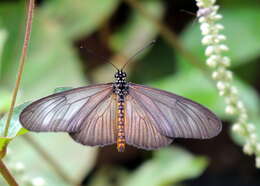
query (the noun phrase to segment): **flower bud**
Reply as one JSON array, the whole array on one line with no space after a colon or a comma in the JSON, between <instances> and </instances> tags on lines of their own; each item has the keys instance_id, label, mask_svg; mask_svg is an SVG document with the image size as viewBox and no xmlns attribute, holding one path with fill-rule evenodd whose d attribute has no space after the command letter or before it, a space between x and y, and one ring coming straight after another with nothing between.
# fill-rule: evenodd
<instances>
[{"instance_id":1,"label":"flower bud","mask_svg":"<svg viewBox=\"0 0 260 186\"><path fill-rule=\"evenodd\" d=\"M244 153L250 155L254 154L253 153L253 149L251 144L247 143L246 143L243 148Z\"/></svg>"}]
</instances>

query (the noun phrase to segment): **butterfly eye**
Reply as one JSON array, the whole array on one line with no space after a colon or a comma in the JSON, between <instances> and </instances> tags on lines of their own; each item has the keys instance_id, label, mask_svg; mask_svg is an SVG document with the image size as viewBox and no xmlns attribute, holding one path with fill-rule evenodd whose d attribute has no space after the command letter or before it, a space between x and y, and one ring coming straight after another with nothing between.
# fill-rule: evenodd
<instances>
[{"instance_id":1,"label":"butterfly eye","mask_svg":"<svg viewBox=\"0 0 260 186\"><path fill-rule=\"evenodd\" d=\"M118 78L118 73L117 73L113 76L116 78Z\"/></svg>"},{"instance_id":2,"label":"butterfly eye","mask_svg":"<svg viewBox=\"0 0 260 186\"><path fill-rule=\"evenodd\" d=\"M122 75L124 77L126 77L126 73L124 71Z\"/></svg>"}]
</instances>

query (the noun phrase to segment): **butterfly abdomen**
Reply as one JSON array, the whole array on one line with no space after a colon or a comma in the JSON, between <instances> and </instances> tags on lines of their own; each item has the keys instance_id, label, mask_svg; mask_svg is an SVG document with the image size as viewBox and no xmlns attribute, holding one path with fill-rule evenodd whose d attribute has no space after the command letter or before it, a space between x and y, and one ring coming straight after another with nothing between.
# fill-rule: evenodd
<instances>
[{"instance_id":1,"label":"butterfly abdomen","mask_svg":"<svg viewBox=\"0 0 260 186\"><path fill-rule=\"evenodd\" d=\"M117 116L117 146L118 152L124 152L125 148L125 132L124 128L125 120L125 108L124 99L123 99L118 96L119 97L118 102L117 113L118 111Z\"/></svg>"}]
</instances>

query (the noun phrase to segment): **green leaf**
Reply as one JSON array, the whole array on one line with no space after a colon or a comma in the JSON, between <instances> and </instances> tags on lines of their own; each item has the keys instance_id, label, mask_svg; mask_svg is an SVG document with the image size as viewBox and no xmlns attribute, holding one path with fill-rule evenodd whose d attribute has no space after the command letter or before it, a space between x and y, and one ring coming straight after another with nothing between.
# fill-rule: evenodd
<instances>
[{"instance_id":1,"label":"green leaf","mask_svg":"<svg viewBox=\"0 0 260 186\"><path fill-rule=\"evenodd\" d=\"M158 33L158 29L154 25L149 19L145 17L135 10L132 10L132 11L126 23L118 30L115 33L111 38L110 43L111 48L116 51L119 51L123 53L127 56L132 56L138 49L142 48L146 44L152 41L157 34ZM164 12L164 8L162 2L157 0L153 1L147 0L145 0L140 2L147 12L149 12L154 17L159 20L163 17Z\"/></svg>"},{"instance_id":2,"label":"green leaf","mask_svg":"<svg viewBox=\"0 0 260 186\"><path fill-rule=\"evenodd\" d=\"M220 4L224 7L229 7L227 8L232 7L232 8L235 7L239 7L250 6L251 8L259 5L259 0L251 0L249 4L248 1L249 0L228 0L230 1L223 0L219 0L218 3L219 4Z\"/></svg>"},{"instance_id":3,"label":"green leaf","mask_svg":"<svg viewBox=\"0 0 260 186\"><path fill-rule=\"evenodd\" d=\"M69 90L74 89L71 87L59 87L54 89L54 93L57 93Z\"/></svg>"},{"instance_id":4,"label":"green leaf","mask_svg":"<svg viewBox=\"0 0 260 186\"><path fill-rule=\"evenodd\" d=\"M1 28L2 28L7 31L8 36L3 49L3 54L1 59L0 78L1 84L0 82L1 87L3 85L2 81L5 76L9 76L10 78L10 73L8 73L9 69L12 68L17 68L17 64L19 59L19 51L21 50L22 46L22 36L24 33L25 26L24 22L25 12L24 5L25 7L25 3L24 1L20 1L17 3L1 3L0 10L0 16Z\"/></svg>"},{"instance_id":5,"label":"green leaf","mask_svg":"<svg viewBox=\"0 0 260 186\"><path fill-rule=\"evenodd\" d=\"M12 96L11 92L10 92L6 90L1 90L0 93L0 114L3 113L7 112L10 106Z\"/></svg>"},{"instance_id":6,"label":"green leaf","mask_svg":"<svg viewBox=\"0 0 260 186\"><path fill-rule=\"evenodd\" d=\"M130 173L125 169L122 167L118 167L113 165L107 166L109 165L104 165L98 169L92 177L90 181L86 186L103 186L101 185L108 186L114 186L115 184L115 182L110 180L112 179L110 178L116 178L116 182L117 183L124 183L125 181L128 177ZM121 184L116 184L118 185L123 185Z\"/></svg>"},{"instance_id":7,"label":"green leaf","mask_svg":"<svg viewBox=\"0 0 260 186\"><path fill-rule=\"evenodd\" d=\"M102 25L114 12L118 6L120 1L118 0L97 0L99 1L93 0L89 0L85 1L79 0L65 0L61 1L57 0L50 0L45 3L39 12L39 16L43 24L48 24L53 27L51 31L62 30L63 32L62 34L64 37L74 39L84 35L84 37L89 34L90 34Z\"/></svg>"},{"instance_id":8,"label":"green leaf","mask_svg":"<svg viewBox=\"0 0 260 186\"><path fill-rule=\"evenodd\" d=\"M260 44L260 36L258 30L260 30L260 22L258 21L260 18L259 10L255 7L241 7L229 8L225 9L225 7L221 8L223 16L223 19L219 22L224 25L225 29L222 33L228 37L226 43L231 50L226 53L231 58L233 62L233 66L238 66L250 62L255 59L259 56ZM201 37L200 30L197 25L190 25L182 35L181 37L184 45L193 53L199 56L200 61L204 61L205 59L204 53L205 47L201 45Z\"/></svg>"},{"instance_id":9,"label":"green leaf","mask_svg":"<svg viewBox=\"0 0 260 186\"><path fill-rule=\"evenodd\" d=\"M1 24L0 29L0 74L1 72L2 67L1 69L2 65L2 57L3 49L5 45L5 43L7 39L8 34L7 31L1 28L2 26Z\"/></svg>"},{"instance_id":10,"label":"green leaf","mask_svg":"<svg viewBox=\"0 0 260 186\"><path fill-rule=\"evenodd\" d=\"M85 78L82 72L79 59L76 52L71 43L77 38L84 34L84 36L93 32L106 20L111 16L119 3L119 0L114 0L108 1L104 0L98 1L93 0L85 1L77 0L73 1L67 0L62 1L48 1L41 5L35 13L32 34L28 52L28 56L23 74L22 89L22 96L17 102L23 102L29 99L35 99L35 97L40 97L50 93L54 87L63 86L80 86L85 82ZM3 19L3 26L13 37L8 38L6 46L4 50L3 67L0 79L1 87L8 87L14 84L17 71L17 66L23 39L22 35L24 26L24 21L25 3L6 3L0 6L0 20Z\"/></svg>"},{"instance_id":11,"label":"green leaf","mask_svg":"<svg viewBox=\"0 0 260 186\"><path fill-rule=\"evenodd\" d=\"M44 150L58 165L62 170L72 181L76 183L80 183L88 173L94 166L97 155L97 148L90 147L84 146L75 142L70 138L68 134L60 133L30 133L32 140L36 143L38 147ZM17 138L9 144L8 148L11 148L13 156L11 157L12 162L22 161L26 168L26 175L29 177L42 177L46 181L46 185L65 186L78 185L76 184L71 184L61 178L53 168L46 161L43 157L43 154L36 151L34 147L28 143L25 139Z\"/></svg>"},{"instance_id":12,"label":"green leaf","mask_svg":"<svg viewBox=\"0 0 260 186\"><path fill-rule=\"evenodd\" d=\"M11 119L10 126L8 130L8 133L6 137L4 137L5 125L6 127L7 113L0 121L0 151L2 151L5 146L13 139L17 136L22 135L28 132L28 131L21 126L19 119L20 114L24 108L30 104L32 102L29 102L25 103L16 107L15 108Z\"/></svg>"},{"instance_id":13,"label":"green leaf","mask_svg":"<svg viewBox=\"0 0 260 186\"><path fill-rule=\"evenodd\" d=\"M200 156L194 156L186 151L175 146L172 148L165 148L155 152L152 159L147 161L140 166L133 174L129 176L125 183L122 183L123 186L133 186L131 185L140 186L147 185L151 186L168 185L173 185L179 182L187 179L194 178L202 174L205 169L207 165L207 158Z\"/></svg>"},{"instance_id":14,"label":"green leaf","mask_svg":"<svg viewBox=\"0 0 260 186\"><path fill-rule=\"evenodd\" d=\"M35 99L35 97L40 97L52 92L53 88L59 86L64 86L68 85L79 86L79 84L84 82L84 77L82 73L80 73L80 67L78 58L76 54L72 49L69 42L62 37L64 30L50 31L53 27L48 24L39 24L40 20L39 16L36 12L33 31L28 53L28 57L26 61L25 69L23 75L22 87L21 92L21 96L18 102L23 102L29 99ZM8 87L13 86L16 77L18 60L20 54L17 46L21 46L22 37L15 37L21 34L14 32L18 30L19 21L23 19L22 15L24 10L25 10L22 3L13 4L5 4L0 6L0 19L4 19L5 26L9 33L13 33L14 37L9 37L7 41L7 46L4 51L3 66L3 71L2 76L0 79L0 83L1 87ZM4 16L8 11L8 19ZM10 25L9 22L15 23ZM16 55L16 58L12 57Z\"/></svg>"}]
</instances>

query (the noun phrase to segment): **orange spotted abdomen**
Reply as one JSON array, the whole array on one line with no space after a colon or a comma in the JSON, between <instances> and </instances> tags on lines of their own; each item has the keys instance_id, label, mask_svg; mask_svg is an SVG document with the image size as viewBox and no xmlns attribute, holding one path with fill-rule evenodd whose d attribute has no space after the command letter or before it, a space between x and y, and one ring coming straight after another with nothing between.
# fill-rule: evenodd
<instances>
[{"instance_id":1,"label":"orange spotted abdomen","mask_svg":"<svg viewBox=\"0 0 260 186\"><path fill-rule=\"evenodd\" d=\"M124 152L125 148L125 132L124 128L125 122L125 108L124 99L123 99L118 96L117 111L117 148L118 152Z\"/></svg>"}]
</instances>

